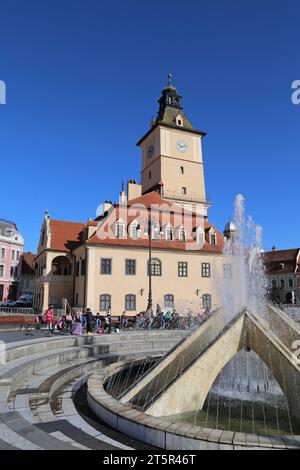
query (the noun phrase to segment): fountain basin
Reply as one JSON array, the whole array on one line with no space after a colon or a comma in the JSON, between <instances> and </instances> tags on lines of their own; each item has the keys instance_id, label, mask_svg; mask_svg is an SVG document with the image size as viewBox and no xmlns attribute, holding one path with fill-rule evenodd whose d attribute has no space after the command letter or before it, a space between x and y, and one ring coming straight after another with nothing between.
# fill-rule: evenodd
<instances>
[{"instance_id":1,"label":"fountain basin","mask_svg":"<svg viewBox=\"0 0 300 470\"><path fill-rule=\"evenodd\" d=\"M113 428L134 438L163 449L174 450L228 450L259 449L263 450L280 449L300 449L300 435L294 436L277 435L273 436L229 431L202 427L161 417L155 417L136 409L128 403L124 404L109 394L105 389L105 385L112 376L123 370L126 366L126 361L122 361L103 368L92 375L89 379L87 385L87 400L90 407L98 417Z\"/></svg>"}]
</instances>

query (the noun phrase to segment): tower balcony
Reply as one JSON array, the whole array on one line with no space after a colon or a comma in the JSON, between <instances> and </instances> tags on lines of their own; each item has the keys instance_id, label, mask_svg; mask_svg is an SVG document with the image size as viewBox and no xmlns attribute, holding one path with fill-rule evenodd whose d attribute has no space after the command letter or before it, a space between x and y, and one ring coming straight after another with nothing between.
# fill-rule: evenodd
<instances>
[{"instance_id":1,"label":"tower balcony","mask_svg":"<svg viewBox=\"0 0 300 470\"><path fill-rule=\"evenodd\" d=\"M161 197L164 199L168 200L168 199L184 203L201 204L206 207L209 207L213 204L210 202L210 198L206 198L200 197L195 194L184 194L178 191L173 191L162 188L161 191Z\"/></svg>"}]
</instances>

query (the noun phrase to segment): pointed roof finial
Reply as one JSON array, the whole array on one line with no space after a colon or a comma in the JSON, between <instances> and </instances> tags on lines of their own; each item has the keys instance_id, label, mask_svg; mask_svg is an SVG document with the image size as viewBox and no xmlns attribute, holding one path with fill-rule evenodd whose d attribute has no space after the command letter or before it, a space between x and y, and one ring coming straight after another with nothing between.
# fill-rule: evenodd
<instances>
[{"instance_id":1,"label":"pointed roof finial","mask_svg":"<svg viewBox=\"0 0 300 470\"><path fill-rule=\"evenodd\" d=\"M122 192L124 192L124 181L122 181Z\"/></svg>"},{"instance_id":2,"label":"pointed roof finial","mask_svg":"<svg viewBox=\"0 0 300 470\"><path fill-rule=\"evenodd\" d=\"M169 86L173 83L171 83L172 79L172 75L169 71L168 76L168 84Z\"/></svg>"}]
</instances>

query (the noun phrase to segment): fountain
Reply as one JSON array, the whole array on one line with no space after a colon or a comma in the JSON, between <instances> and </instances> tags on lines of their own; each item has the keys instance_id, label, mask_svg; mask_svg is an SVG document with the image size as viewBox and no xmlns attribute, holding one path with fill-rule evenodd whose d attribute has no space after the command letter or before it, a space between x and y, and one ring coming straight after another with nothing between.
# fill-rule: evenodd
<instances>
[{"instance_id":1,"label":"fountain","mask_svg":"<svg viewBox=\"0 0 300 470\"><path fill-rule=\"evenodd\" d=\"M193 331L182 341L162 358L142 361L138 364L124 363L103 381L103 390L115 398L115 407L130 407L132 416L146 416L141 420L156 420L157 429L165 431L164 448L182 448L182 442L187 442L180 430L189 426L189 447L194 448L211 448L217 443L234 449L240 446L273 447L288 447L293 442L295 447L300 448L300 394L300 367L292 358L291 343L299 338L300 328L284 313L268 304L266 298L266 278L261 254L262 230L250 217L245 217L244 196L238 195L235 201L232 236L224 241L224 273L213 272L222 307L211 313L206 321ZM182 440L173 436L167 443L167 429L180 433ZM144 431L144 439L148 442Z\"/></svg>"}]
</instances>

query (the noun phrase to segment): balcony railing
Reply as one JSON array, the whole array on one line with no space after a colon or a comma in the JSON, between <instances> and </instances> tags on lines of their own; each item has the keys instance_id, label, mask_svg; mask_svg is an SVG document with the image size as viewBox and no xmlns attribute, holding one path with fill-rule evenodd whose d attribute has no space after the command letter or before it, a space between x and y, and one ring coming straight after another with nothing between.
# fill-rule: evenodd
<instances>
[{"instance_id":1,"label":"balcony railing","mask_svg":"<svg viewBox=\"0 0 300 470\"><path fill-rule=\"evenodd\" d=\"M53 284L70 283L74 282L73 281L73 276L71 275L50 275L49 278L47 276L47 281L48 281Z\"/></svg>"},{"instance_id":2,"label":"balcony railing","mask_svg":"<svg viewBox=\"0 0 300 470\"><path fill-rule=\"evenodd\" d=\"M184 194L178 191L171 191L163 189L162 188L161 195L162 197L168 199L175 199L177 200L191 202L201 204L210 205L211 203L208 199L204 199L199 197L194 194Z\"/></svg>"}]
</instances>

